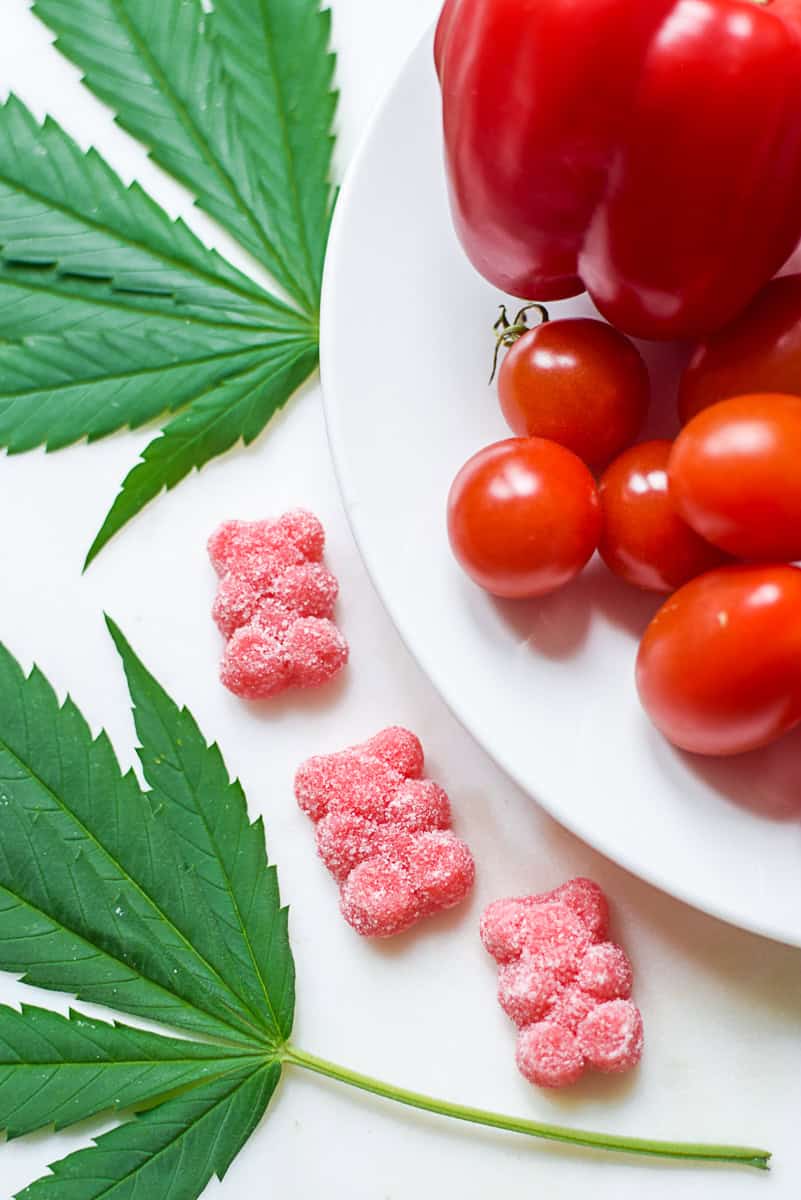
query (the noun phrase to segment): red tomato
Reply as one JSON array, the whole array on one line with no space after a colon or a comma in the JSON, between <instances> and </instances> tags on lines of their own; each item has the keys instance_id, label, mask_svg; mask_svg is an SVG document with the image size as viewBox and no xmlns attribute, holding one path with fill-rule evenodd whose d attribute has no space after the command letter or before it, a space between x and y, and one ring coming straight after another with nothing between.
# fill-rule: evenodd
<instances>
[{"instance_id":1,"label":"red tomato","mask_svg":"<svg viewBox=\"0 0 801 1200\"><path fill-rule=\"evenodd\" d=\"M649 375L641 355L629 340L606 323L590 319L550 320L526 333L510 349L500 370L498 388L502 411L512 431L520 436L535 436L550 439L570 449L589 465L603 465L634 441L645 419L650 395Z\"/></svg>"},{"instance_id":2,"label":"red tomato","mask_svg":"<svg viewBox=\"0 0 801 1200\"><path fill-rule=\"evenodd\" d=\"M801 274L776 279L769 283L740 317L697 347L680 385L679 409L683 425L699 412L724 399L756 393L774 393L801 395Z\"/></svg>"},{"instance_id":3,"label":"red tomato","mask_svg":"<svg viewBox=\"0 0 801 1200\"><path fill-rule=\"evenodd\" d=\"M467 462L453 483L448 504L448 530L454 554L468 575L482 588L499 597L520 598L546 595L566 584L579 573L597 548L601 519L597 490L590 471L574 454L553 442L540 439L508 439L485 448Z\"/></svg>"},{"instance_id":4,"label":"red tomato","mask_svg":"<svg viewBox=\"0 0 801 1200\"><path fill-rule=\"evenodd\" d=\"M699 534L728 553L743 559L787 562L801 559L801 397L776 395L751 395L724 401L698 414L682 431L675 444L668 466L671 494L678 511Z\"/></svg>"},{"instance_id":5,"label":"red tomato","mask_svg":"<svg viewBox=\"0 0 801 1200\"><path fill-rule=\"evenodd\" d=\"M654 725L676 746L687 751L714 756L738 754L772 742L801 721L801 570L791 566L734 566L713 571L689 583L666 602L649 627L641 644L637 665L637 682L641 700Z\"/></svg>"},{"instance_id":6,"label":"red tomato","mask_svg":"<svg viewBox=\"0 0 801 1200\"><path fill-rule=\"evenodd\" d=\"M602 557L611 570L627 582L643 589L660 592L674 591L696 576L721 564L724 558L721 552L696 534L676 512L668 493L667 463L673 446L669 440L657 440L634 446L619 457L607 470L600 482L600 491L603 525L599 549Z\"/></svg>"}]
</instances>

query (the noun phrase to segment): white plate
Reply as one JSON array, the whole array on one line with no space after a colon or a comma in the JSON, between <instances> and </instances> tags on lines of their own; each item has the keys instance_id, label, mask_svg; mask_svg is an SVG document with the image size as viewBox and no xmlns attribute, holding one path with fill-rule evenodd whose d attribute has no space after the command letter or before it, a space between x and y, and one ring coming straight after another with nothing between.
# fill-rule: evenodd
<instances>
[{"instance_id":1,"label":"white plate","mask_svg":"<svg viewBox=\"0 0 801 1200\"><path fill-rule=\"evenodd\" d=\"M557 596L535 603L497 603L474 587L458 570L449 552L444 517L448 487L459 466L479 447L508 435L493 392L486 385L498 294L470 268L451 230L442 165L437 92L429 37L411 58L378 115L352 167L336 216L326 271L322 334L323 381L331 443L346 507L368 569L404 640L458 717L502 767L559 821L617 862L676 896L743 927L801 946L801 736L763 753L724 762L695 762L671 749L652 729L639 708L632 679L637 638L658 603L619 584L596 561L578 583ZM658 392L670 392L677 368L676 352L664 349L648 352ZM554 315L592 311L584 298L553 306Z\"/></svg>"}]
</instances>

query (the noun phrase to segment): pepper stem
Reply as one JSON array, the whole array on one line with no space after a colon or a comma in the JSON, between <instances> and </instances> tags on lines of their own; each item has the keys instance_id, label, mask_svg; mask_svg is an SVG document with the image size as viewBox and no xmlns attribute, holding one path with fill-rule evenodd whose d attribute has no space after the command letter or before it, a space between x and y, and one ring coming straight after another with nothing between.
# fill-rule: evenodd
<instances>
[{"instance_id":1,"label":"pepper stem","mask_svg":"<svg viewBox=\"0 0 801 1200\"><path fill-rule=\"evenodd\" d=\"M388 1084L337 1065L290 1045L285 1048L284 1061L374 1095L414 1108L461 1121L579 1147L668 1159L744 1166L764 1170L769 1170L770 1152L748 1147L657 1141L578 1130L567 1127L539 1123L437 1099Z\"/></svg>"},{"instance_id":2,"label":"pepper stem","mask_svg":"<svg viewBox=\"0 0 801 1200\"><path fill-rule=\"evenodd\" d=\"M541 303L531 302L520 309L515 316L514 320L510 322L505 304L500 305L500 315L493 326L493 330L496 340L492 371L489 382L491 386L497 373L500 353L502 347L510 348L531 328L527 319L529 312L536 310L539 316L541 325L547 323L550 319L548 311Z\"/></svg>"}]
</instances>

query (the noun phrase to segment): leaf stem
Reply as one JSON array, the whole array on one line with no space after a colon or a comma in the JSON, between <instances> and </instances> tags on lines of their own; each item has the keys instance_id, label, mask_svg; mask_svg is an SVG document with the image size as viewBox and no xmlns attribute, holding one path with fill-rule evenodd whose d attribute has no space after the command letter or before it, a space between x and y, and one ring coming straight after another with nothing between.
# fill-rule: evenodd
<instances>
[{"instance_id":1,"label":"leaf stem","mask_svg":"<svg viewBox=\"0 0 801 1200\"><path fill-rule=\"evenodd\" d=\"M292 1046L287 1046L284 1052L284 1061L372 1094L418 1109L466 1122L575 1146L668 1159L739 1165L765 1170L769 1169L770 1151L746 1147L658 1141L586 1131L535 1122L437 1099L392 1085L347 1069Z\"/></svg>"}]
</instances>

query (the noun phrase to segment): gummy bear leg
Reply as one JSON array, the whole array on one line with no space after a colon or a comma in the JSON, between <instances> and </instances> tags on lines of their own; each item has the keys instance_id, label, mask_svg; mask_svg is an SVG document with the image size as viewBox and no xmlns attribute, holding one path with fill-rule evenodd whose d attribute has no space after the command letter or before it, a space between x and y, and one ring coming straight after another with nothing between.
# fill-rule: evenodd
<instances>
[{"instance_id":1,"label":"gummy bear leg","mask_svg":"<svg viewBox=\"0 0 801 1200\"><path fill-rule=\"evenodd\" d=\"M552 1088L568 1086L578 1081L584 1070L584 1058L576 1036L565 1027L547 1021L526 1027L521 1031L518 1038L516 1060L521 1073L531 1082L538 1086Z\"/></svg>"},{"instance_id":2,"label":"gummy bear leg","mask_svg":"<svg viewBox=\"0 0 801 1200\"><path fill-rule=\"evenodd\" d=\"M289 685L291 678L291 667L279 642L264 631L254 626L247 626L236 632L227 645L221 667L220 677L224 686L239 697L252 700L266 699L280 693Z\"/></svg>"},{"instance_id":3,"label":"gummy bear leg","mask_svg":"<svg viewBox=\"0 0 801 1200\"><path fill-rule=\"evenodd\" d=\"M626 1072L640 1061L643 1048L643 1024L640 1012L631 1001L619 999L600 1004L591 1011L579 1027L577 1036L580 1047L589 1064L599 1071L610 1073Z\"/></svg>"},{"instance_id":4,"label":"gummy bear leg","mask_svg":"<svg viewBox=\"0 0 801 1200\"><path fill-rule=\"evenodd\" d=\"M358 934L371 937L389 937L410 928L420 917L420 906L404 868L399 864L376 858L363 863L353 871L341 889L341 910L346 920Z\"/></svg>"},{"instance_id":5,"label":"gummy bear leg","mask_svg":"<svg viewBox=\"0 0 801 1200\"><path fill-rule=\"evenodd\" d=\"M284 642L284 649L292 666L293 682L301 688L316 687L335 677L346 664L348 657L347 643L335 625L329 620L313 618L302 618L293 623L288 630Z\"/></svg>"}]
</instances>

